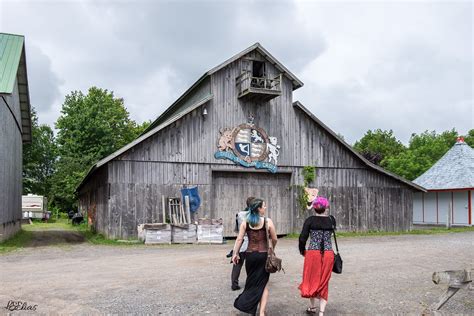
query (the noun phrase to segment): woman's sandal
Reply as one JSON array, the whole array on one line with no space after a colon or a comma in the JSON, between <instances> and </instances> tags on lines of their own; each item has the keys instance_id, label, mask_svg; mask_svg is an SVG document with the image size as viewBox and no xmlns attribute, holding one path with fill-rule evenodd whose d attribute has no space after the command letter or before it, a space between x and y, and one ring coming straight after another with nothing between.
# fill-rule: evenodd
<instances>
[{"instance_id":1,"label":"woman's sandal","mask_svg":"<svg viewBox=\"0 0 474 316\"><path fill-rule=\"evenodd\" d=\"M307 314L316 314L317 310L317 307L308 307L306 311Z\"/></svg>"},{"instance_id":2,"label":"woman's sandal","mask_svg":"<svg viewBox=\"0 0 474 316\"><path fill-rule=\"evenodd\" d=\"M324 311L319 311L319 314L317 315L323 314L324 316Z\"/></svg>"}]
</instances>

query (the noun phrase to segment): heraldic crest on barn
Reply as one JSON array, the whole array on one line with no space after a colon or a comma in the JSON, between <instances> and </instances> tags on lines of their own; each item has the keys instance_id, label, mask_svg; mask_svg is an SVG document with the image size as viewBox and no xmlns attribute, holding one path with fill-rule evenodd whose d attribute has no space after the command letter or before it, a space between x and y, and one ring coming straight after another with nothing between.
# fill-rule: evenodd
<instances>
[{"instance_id":1,"label":"heraldic crest on barn","mask_svg":"<svg viewBox=\"0 0 474 316\"><path fill-rule=\"evenodd\" d=\"M214 154L216 159L228 159L235 163L248 168L253 167L257 169L266 169L273 173L277 173L277 164L281 146L277 144L277 137L269 137L265 130L255 125L253 116L249 116L248 122L240 125L234 128L225 128L220 130L220 136L218 140L218 146L219 151Z\"/></svg>"}]
</instances>

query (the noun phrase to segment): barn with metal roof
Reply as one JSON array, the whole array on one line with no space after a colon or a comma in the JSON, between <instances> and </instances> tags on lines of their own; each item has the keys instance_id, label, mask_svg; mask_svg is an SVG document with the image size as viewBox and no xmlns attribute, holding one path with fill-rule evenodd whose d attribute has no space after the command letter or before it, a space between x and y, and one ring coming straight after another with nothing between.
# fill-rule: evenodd
<instances>
[{"instance_id":1,"label":"barn with metal roof","mask_svg":"<svg viewBox=\"0 0 474 316\"><path fill-rule=\"evenodd\" d=\"M19 35L0 33L0 180L0 241L8 238L17 232L20 228L22 215L21 210L22 182L22 144L31 142L31 129L30 106L25 49L25 40L23 36Z\"/></svg>"}]
</instances>

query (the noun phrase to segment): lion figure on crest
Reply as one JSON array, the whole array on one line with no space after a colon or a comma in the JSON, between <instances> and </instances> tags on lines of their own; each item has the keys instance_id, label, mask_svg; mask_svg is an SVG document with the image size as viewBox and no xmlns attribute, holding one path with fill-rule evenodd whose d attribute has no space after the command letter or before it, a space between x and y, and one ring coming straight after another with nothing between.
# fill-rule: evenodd
<instances>
[{"instance_id":1,"label":"lion figure on crest","mask_svg":"<svg viewBox=\"0 0 474 316\"><path fill-rule=\"evenodd\" d=\"M218 149L221 151L227 151L232 149L231 142L232 140L233 130L229 128L223 128L225 129L221 129L220 132L221 136L219 137L218 144Z\"/></svg>"}]
</instances>

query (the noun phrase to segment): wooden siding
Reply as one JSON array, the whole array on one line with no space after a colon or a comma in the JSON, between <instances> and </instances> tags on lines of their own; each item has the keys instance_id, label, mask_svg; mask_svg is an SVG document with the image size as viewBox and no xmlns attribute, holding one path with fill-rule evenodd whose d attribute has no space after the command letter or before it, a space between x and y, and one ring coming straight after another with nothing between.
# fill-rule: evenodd
<instances>
[{"instance_id":1,"label":"wooden siding","mask_svg":"<svg viewBox=\"0 0 474 316\"><path fill-rule=\"evenodd\" d=\"M21 210L22 182L22 146L21 121L20 104L17 85L15 81L13 94L9 95L0 95L0 192L0 240L8 238L19 230L22 215Z\"/></svg>"},{"instance_id":2,"label":"wooden siding","mask_svg":"<svg viewBox=\"0 0 474 316\"><path fill-rule=\"evenodd\" d=\"M318 188L322 195L327 195L332 203L331 212L336 215L340 229L357 231L376 230L410 230L412 221L412 188L386 175L368 168L365 164L322 127L317 124L304 112L293 106L292 93L292 83L284 76L282 84L282 95L266 103L246 102L238 99L235 79L240 73L242 60L237 60L212 75L209 82L213 99L201 107L189 113L105 165L110 188L101 219L97 221L97 229L111 238L124 238L135 237L138 223L161 222L161 196L179 196L179 190L184 186L198 185L202 203L198 213L198 217L223 217L226 235L234 235L232 220L252 191L276 203L268 210L278 209L279 213L271 214L280 233L298 232L305 218L311 214L298 210L294 186L303 184L302 170L305 165L317 166L317 177L312 185ZM238 166L227 160L214 159L220 128L232 128L246 122L249 114L254 115L256 125L264 129L269 136L276 136L281 147L278 163L280 175L272 175ZM243 183L255 178L258 183L275 182L274 191L271 184L252 190ZM272 78L280 73L267 62L267 72ZM251 53L243 58L259 58L258 54ZM81 192L80 198L87 206L86 195ZM100 176L96 171L87 184ZM287 194L289 199L279 199L274 197ZM208 116L202 116L204 106L207 110ZM205 83L202 91L208 91ZM236 192L235 197L228 196ZM290 191L284 192L286 186Z\"/></svg>"},{"instance_id":3,"label":"wooden siding","mask_svg":"<svg viewBox=\"0 0 474 316\"><path fill-rule=\"evenodd\" d=\"M245 203L247 198L251 196L262 198L266 202L267 208L267 212L266 216L270 217L274 221L278 234L287 234L293 232L292 222L291 191L291 174L286 173L274 174L259 172L229 172L217 171L212 173L212 191L211 218L222 218L224 223L224 236L231 236L236 235L234 231L235 225L235 214L246 207Z\"/></svg>"},{"instance_id":4,"label":"wooden siding","mask_svg":"<svg viewBox=\"0 0 474 316\"><path fill-rule=\"evenodd\" d=\"M149 131L155 127L163 123L177 114L182 112L189 108L195 104L209 96L211 93L210 81L209 78L204 78L201 82L194 84L196 85L191 91L186 91L184 96L171 105L165 112L160 115L158 119L153 122L147 129L146 131Z\"/></svg>"},{"instance_id":5,"label":"wooden siding","mask_svg":"<svg viewBox=\"0 0 474 316\"><path fill-rule=\"evenodd\" d=\"M94 177L89 180L79 193L81 198L79 200L79 210L84 214L92 218L94 230L108 234L107 229L114 226L110 223L109 208L109 200L110 194L109 189L109 185L107 181L108 177L108 167L102 167L97 170Z\"/></svg>"}]
</instances>

